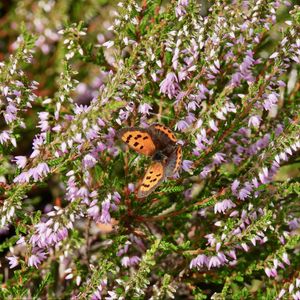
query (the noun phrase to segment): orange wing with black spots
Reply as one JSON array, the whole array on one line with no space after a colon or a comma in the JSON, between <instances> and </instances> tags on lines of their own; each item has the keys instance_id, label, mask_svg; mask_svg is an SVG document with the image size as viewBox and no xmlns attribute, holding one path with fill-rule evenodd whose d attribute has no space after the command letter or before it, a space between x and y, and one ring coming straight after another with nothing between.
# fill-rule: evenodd
<instances>
[{"instance_id":1,"label":"orange wing with black spots","mask_svg":"<svg viewBox=\"0 0 300 300\"><path fill-rule=\"evenodd\" d=\"M156 147L152 138L148 130L139 128L124 128L124 129L119 130L118 135L122 140L124 142L132 149L141 154L152 156L156 150Z\"/></svg>"},{"instance_id":2,"label":"orange wing with black spots","mask_svg":"<svg viewBox=\"0 0 300 300\"><path fill-rule=\"evenodd\" d=\"M150 127L157 131L158 133L163 134L164 138L166 138L170 141L174 143L178 142L177 141L176 137L170 129L163 125L157 123L150 126Z\"/></svg>"},{"instance_id":3,"label":"orange wing with black spots","mask_svg":"<svg viewBox=\"0 0 300 300\"><path fill-rule=\"evenodd\" d=\"M155 190L165 178L165 175L164 166L162 162L154 161L156 162L152 162L145 175L140 186L137 194L138 198L142 198L147 196Z\"/></svg>"},{"instance_id":4,"label":"orange wing with black spots","mask_svg":"<svg viewBox=\"0 0 300 300\"><path fill-rule=\"evenodd\" d=\"M182 161L182 148L181 146L177 146L179 147L175 150L176 156L176 160L175 167L173 171L173 173L177 172L179 169L181 165Z\"/></svg>"}]
</instances>

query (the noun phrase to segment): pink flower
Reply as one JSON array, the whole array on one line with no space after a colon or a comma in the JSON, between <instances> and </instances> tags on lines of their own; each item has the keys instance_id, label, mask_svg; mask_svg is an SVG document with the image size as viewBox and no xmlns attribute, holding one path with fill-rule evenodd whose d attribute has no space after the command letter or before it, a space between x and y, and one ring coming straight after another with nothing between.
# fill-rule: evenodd
<instances>
[{"instance_id":1,"label":"pink flower","mask_svg":"<svg viewBox=\"0 0 300 300\"><path fill-rule=\"evenodd\" d=\"M257 115L253 115L255 116L251 116L249 119L248 124L249 127L253 126L254 127L259 127L261 121L261 117Z\"/></svg>"},{"instance_id":2,"label":"pink flower","mask_svg":"<svg viewBox=\"0 0 300 300\"><path fill-rule=\"evenodd\" d=\"M19 264L19 258L17 256L13 255L14 256L6 257L9 261L10 269L14 268L15 267Z\"/></svg>"},{"instance_id":3,"label":"pink flower","mask_svg":"<svg viewBox=\"0 0 300 300\"><path fill-rule=\"evenodd\" d=\"M167 95L169 99L170 99L177 95L177 94L179 90L178 80L175 74L176 73L171 72L169 73L168 73L166 77L160 84L160 92Z\"/></svg>"},{"instance_id":4,"label":"pink flower","mask_svg":"<svg viewBox=\"0 0 300 300\"><path fill-rule=\"evenodd\" d=\"M202 254L199 255L190 262L190 269L197 267L198 269L208 264L208 259L206 255Z\"/></svg>"},{"instance_id":5,"label":"pink flower","mask_svg":"<svg viewBox=\"0 0 300 300\"><path fill-rule=\"evenodd\" d=\"M222 265L222 264L218 256L212 256L211 258L210 256L208 267L208 269L211 269L211 267L218 267Z\"/></svg>"},{"instance_id":6,"label":"pink flower","mask_svg":"<svg viewBox=\"0 0 300 300\"><path fill-rule=\"evenodd\" d=\"M97 160L90 154L86 154L88 155L85 155L82 162L83 166L85 169L89 169L93 167L94 167L97 162Z\"/></svg>"},{"instance_id":7,"label":"pink flower","mask_svg":"<svg viewBox=\"0 0 300 300\"><path fill-rule=\"evenodd\" d=\"M23 169L26 165L27 161L27 158L24 156L16 156L14 160L12 161L15 161L18 167L19 168Z\"/></svg>"},{"instance_id":8,"label":"pink flower","mask_svg":"<svg viewBox=\"0 0 300 300\"><path fill-rule=\"evenodd\" d=\"M152 110L152 106L147 103L142 103L144 104L140 104L138 110L138 112L144 114L148 115L151 113L148 111Z\"/></svg>"},{"instance_id":9,"label":"pink flower","mask_svg":"<svg viewBox=\"0 0 300 300\"><path fill-rule=\"evenodd\" d=\"M222 201L215 204L214 211L215 213L220 212L218 213L222 212L224 214L226 210L230 209L236 206L230 199L226 199Z\"/></svg>"},{"instance_id":10,"label":"pink flower","mask_svg":"<svg viewBox=\"0 0 300 300\"><path fill-rule=\"evenodd\" d=\"M188 160L183 160L182 165L182 169L187 172L191 172L192 171L193 163L192 161Z\"/></svg>"},{"instance_id":11,"label":"pink flower","mask_svg":"<svg viewBox=\"0 0 300 300\"><path fill-rule=\"evenodd\" d=\"M36 266L34 267L38 268L38 266L42 261L46 259L46 253L44 252L40 249L34 249L33 252L34 254L31 255L28 260L28 266Z\"/></svg>"}]
</instances>

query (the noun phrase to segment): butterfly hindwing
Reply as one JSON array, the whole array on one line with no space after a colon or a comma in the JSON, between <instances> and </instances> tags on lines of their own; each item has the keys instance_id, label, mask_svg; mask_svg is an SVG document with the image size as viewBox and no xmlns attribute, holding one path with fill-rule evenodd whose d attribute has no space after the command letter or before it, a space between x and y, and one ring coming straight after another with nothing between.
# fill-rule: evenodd
<instances>
[{"instance_id":1,"label":"butterfly hindwing","mask_svg":"<svg viewBox=\"0 0 300 300\"><path fill-rule=\"evenodd\" d=\"M147 196L155 190L165 178L165 172L163 163L159 161L156 161L152 162L147 171L143 179L137 195L139 199Z\"/></svg>"},{"instance_id":2,"label":"butterfly hindwing","mask_svg":"<svg viewBox=\"0 0 300 300\"><path fill-rule=\"evenodd\" d=\"M127 128L121 129L118 133L118 135L122 140L125 143L132 149L141 154L151 156L155 153L156 149L156 146L151 134L149 130L141 128L137 128L133 127L134 128Z\"/></svg>"},{"instance_id":3,"label":"butterfly hindwing","mask_svg":"<svg viewBox=\"0 0 300 300\"><path fill-rule=\"evenodd\" d=\"M165 170L166 168L165 174L166 172L166 177L169 177L175 174L179 169L181 165L182 159L182 148L179 144L178 146L176 146L167 160Z\"/></svg>"}]
</instances>

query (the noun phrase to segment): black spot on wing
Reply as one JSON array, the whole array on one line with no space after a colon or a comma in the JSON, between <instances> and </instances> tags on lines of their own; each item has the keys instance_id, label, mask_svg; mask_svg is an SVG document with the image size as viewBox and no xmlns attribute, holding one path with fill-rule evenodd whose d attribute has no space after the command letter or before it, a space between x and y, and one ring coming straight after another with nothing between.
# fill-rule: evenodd
<instances>
[{"instance_id":1,"label":"black spot on wing","mask_svg":"<svg viewBox=\"0 0 300 300\"><path fill-rule=\"evenodd\" d=\"M130 134L126 139L126 143L129 143L131 139L133 136Z\"/></svg>"}]
</instances>

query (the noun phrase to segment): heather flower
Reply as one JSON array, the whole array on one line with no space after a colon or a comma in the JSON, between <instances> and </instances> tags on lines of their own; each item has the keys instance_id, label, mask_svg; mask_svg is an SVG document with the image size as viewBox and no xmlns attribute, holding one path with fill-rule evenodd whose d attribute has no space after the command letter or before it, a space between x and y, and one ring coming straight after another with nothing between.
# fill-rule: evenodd
<instances>
[{"instance_id":1,"label":"heather flower","mask_svg":"<svg viewBox=\"0 0 300 300\"><path fill-rule=\"evenodd\" d=\"M203 254L201 254L199 255L190 262L190 267L191 269L197 267L198 269L208 265L209 260L207 256Z\"/></svg>"},{"instance_id":2,"label":"heather flower","mask_svg":"<svg viewBox=\"0 0 300 300\"><path fill-rule=\"evenodd\" d=\"M139 257L135 256L130 257L126 256L124 256L121 261L122 266L126 267L133 266L139 263L140 259Z\"/></svg>"},{"instance_id":3,"label":"heather flower","mask_svg":"<svg viewBox=\"0 0 300 300\"><path fill-rule=\"evenodd\" d=\"M102 202L102 209L101 213L100 220L101 223L105 223L106 224L111 222L111 218L109 210L111 205L110 201L111 200L107 199Z\"/></svg>"},{"instance_id":4,"label":"heather flower","mask_svg":"<svg viewBox=\"0 0 300 300\"><path fill-rule=\"evenodd\" d=\"M256 115L253 115L255 116L251 116L249 119L248 124L249 127L253 126L254 127L259 127L261 121L261 117Z\"/></svg>"},{"instance_id":5,"label":"heather flower","mask_svg":"<svg viewBox=\"0 0 300 300\"><path fill-rule=\"evenodd\" d=\"M287 264L288 265L290 265L290 261L288 257L287 253L283 253L282 258L283 262Z\"/></svg>"},{"instance_id":6,"label":"heather flower","mask_svg":"<svg viewBox=\"0 0 300 300\"><path fill-rule=\"evenodd\" d=\"M192 172L193 166L193 162L189 160L183 160L182 165L182 169L187 172Z\"/></svg>"},{"instance_id":7,"label":"heather flower","mask_svg":"<svg viewBox=\"0 0 300 300\"><path fill-rule=\"evenodd\" d=\"M4 132L3 130L0 134L0 143L3 144L7 143L8 141L12 141L11 138L10 134L9 132L4 130Z\"/></svg>"},{"instance_id":8,"label":"heather flower","mask_svg":"<svg viewBox=\"0 0 300 300\"><path fill-rule=\"evenodd\" d=\"M211 269L211 267L220 267L222 264L218 256L213 256L209 258L208 269Z\"/></svg>"},{"instance_id":9,"label":"heather flower","mask_svg":"<svg viewBox=\"0 0 300 300\"><path fill-rule=\"evenodd\" d=\"M151 113L148 111L152 110L152 106L147 103L142 103L144 104L140 104L138 110L141 114L145 114L148 115Z\"/></svg>"},{"instance_id":10,"label":"heather flower","mask_svg":"<svg viewBox=\"0 0 300 300\"><path fill-rule=\"evenodd\" d=\"M33 266L37 268L40 263L46 259L46 253L41 250L42 249L34 248L33 250L33 254L29 257L28 262L28 266L32 267Z\"/></svg>"},{"instance_id":11,"label":"heather flower","mask_svg":"<svg viewBox=\"0 0 300 300\"><path fill-rule=\"evenodd\" d=\"M50 170L47 164L45 163L39 163L37 166L29 170L28 172L35 182L36 181L40 180L43 177L47 175L50 171Z\"/></svg>"},{"instance_id":12,"label":"heather flower","mask_svg":"<svg viewBox=\"0 0 300 300\"><path fill-rule=\"evenodd\" d=\"M27 162L27 158L24 156L16 156L14 160L16 163L18 167L18 168L22 169L26 166Z\"/></svg>"},{"instance_id":13,"label":"heather flower","mask_svg":"<svg viewBox=\"0 0 300 300\"><path fill-rule=\"evenodd\" d=\"M94 166L97 162L97 160L90 154L88 154L84 156L83 161L83 166L85 169L89 169L93 167L94 167Z\"/></svg>"},{"instance_id":14,"label":"heather flower","mask_svg":"<svg viewBox=\"0 0 300 300\"><path fill-rule=\"evenodd\" d=\"M29 172L23 172L21 173L17 176L14 178L13 182L16 183L25 183L30 181L31 175Z\"/></svg>"},{"instance_id":15,"label":"heather flower","mask_svg":"<svg viewBox=\"0 0 300 300\"><path fill-rule=\"evenodd\" d=\"M17 256L13 255L14 256L6 257L9 261L10 269L15 268L19 263L19 258Z\"/></svg>"},{"instance_id":16,"label":"heather flower","mask_svg":"<svg viewBox=\"0 0 300 300\"><path fill-rule=\"evenodd\" d=\"M214 131L217 132L219 130L217 126L216 125L215 121L214 120L210 120L209 123L210 128Z\"/></svg>"},{"instance_id":17,"label":"heather flower","mask_svg":"<svg viewBox=\"0 0 300 300\"><path fill-rule=\"evenodd\" d=\"M168 73L166 77L160 84L160 92L167 95L169 99L170 99L177 95L177 94L179 90L178 80L175 74L171 72L169 73Z\"/></svg>"},{"instance_id":18,"label":"heather flower","mask_svg":"<svg viewBox=\"0 0 300 300\"><path fill-rule=\"evenodd\" d=\"M234 207L236 207L236 206L230 199L226 199L222 201L215 204L214 211L216 213L220 213L222 212L224 214L226 210L230 209Z\"/></svg>"},{"instance_id":19,"label":"heather flower","mask_svg":"<svg viewBox=\"0 0 300 300\"><path fill-rule=\"evenodd\" d=\"M214 164L218 165L221 164L226 161L225 159L226 155L223 153L215 153L213 157L213 160Z\"/></svg>"},{"instance_id":20,"label":"heather flower","mask_svg":"<svg viewBox=\"0 0 300 300\"><path fill-rule=\"evenodd\" d=\"M184 131L187 127L188 129L189 125L186 121L182 120L181 120L175 124L175 130L180 131Z\"/></svg>"},{"instance_id":21,"label":"heather flower","mask_svg":"<svg viewBox=\"0 0 300 300\"><path fill-rule=\"evenodd\" d=\"M95 199L90 205L90 206L87 210L88 215L93 218L96 222L99 220L100 214L100 209L98 205L96 205L97 201Z\"/></svg>"},{"instance_id":22,"label":"heather flower","mask_svg":"<svg viewBox=\"0 0 300 300\"><path fill-rule=\"evenodd\" d=\"M271 95L270 93L264 101L263 104L264 109L269 111L270 110L277 104L278 100L278 95L275 93L271 93Z\"/></svg>"}]
</instances>

